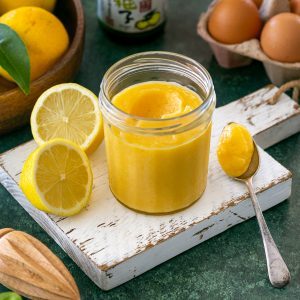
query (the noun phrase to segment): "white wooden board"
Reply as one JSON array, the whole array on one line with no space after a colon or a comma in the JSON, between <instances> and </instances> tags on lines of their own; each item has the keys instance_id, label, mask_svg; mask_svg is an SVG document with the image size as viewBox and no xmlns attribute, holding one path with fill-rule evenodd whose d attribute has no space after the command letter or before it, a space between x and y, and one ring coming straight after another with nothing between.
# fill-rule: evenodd
<instances>
[{"instance_id":1,"label":"white wooden board","mask_svg":"<svg viewBox=\"0 0 300 300\"><path fill-rule=\"evenodd\" d=\"M222 172L217 162L215 152L217 140L224 125L231 121L239 122L247 126L260 146L267 147L299 131L300 127L300 108L288 96L283 95L278 103L274 106L268 105L266 100L278 89L272 86L268 86L248 96L216 110L214 117L208 184L206 191L200 200L189 208L179 213L162 216L155 216L139 214L128 209L115 200L109 189L104 144L91 156L92 165L95 178L91 203L82 213L73 217L61 218L46 214L37 210L31 206L18 187L19 177L23 163L28 155L36 146L34 140L0 155L0 181L14 197L25 209L55 240L98 286L106 291L137 276L159 264L253 216L254 212L244 185L229 178ZM264 210L269 208L288 198L291 192L291 173L261 149L261 168L254 181L259 200Z\"/></svg>"}]
</instances>

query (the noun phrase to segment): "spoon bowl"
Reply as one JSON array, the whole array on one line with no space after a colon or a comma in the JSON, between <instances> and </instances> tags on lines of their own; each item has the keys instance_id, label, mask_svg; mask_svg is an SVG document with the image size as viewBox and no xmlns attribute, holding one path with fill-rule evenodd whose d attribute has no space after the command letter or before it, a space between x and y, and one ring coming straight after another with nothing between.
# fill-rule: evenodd
<instances>
[{"instance_id":1,"label":"spoon bowl","mask_svg":"<svg viewBox=\"0 0 300 300\"><path fill-rule=\"evenodd\" d=\"M237 180L244 181L254 176L257 172L260 166L260 159L257 146L255 142L253 140L253 145L254 147L252 157L250 163L246 172L241 175L237 177L234 178Z\"/></svg>"}]
</instances>

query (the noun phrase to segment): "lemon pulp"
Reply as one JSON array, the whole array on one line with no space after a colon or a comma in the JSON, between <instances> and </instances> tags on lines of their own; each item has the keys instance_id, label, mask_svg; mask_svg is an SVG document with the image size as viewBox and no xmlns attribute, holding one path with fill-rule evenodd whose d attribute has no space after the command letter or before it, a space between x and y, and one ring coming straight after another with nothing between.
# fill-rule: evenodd
<instances>
[{"instance_id":1,"label":"lemon pulp","mask_svg":"<svg viewBox=\"0 0 300 300\"><path fill-rule=\"evenodd\" d=\"M37 148L27 159L23 167L20 180L20 186L24 193L32 204L39 209L60 216L69 216L77 213L88 204L91 194L93 178L89 161L85 153L75 144L69 141L61 139L55 139Z\"/></svg>"},{"instance_id":2,"label":"lemon pulp","mask_svg":"<svg viewBox=\"0 0 300 300\"><path fill-rule=\"evenodd\" d=\"M98 99L92 92L77 84L70 83L57 85L49 89L41 95L36 103L31 116L31 126L33 137L38 144L42 144L54 138L64 138L72 141L80 146L88 153L95 151L103 139L103 125L102 118L98 104Z\"/></svg>"}]
</instances>

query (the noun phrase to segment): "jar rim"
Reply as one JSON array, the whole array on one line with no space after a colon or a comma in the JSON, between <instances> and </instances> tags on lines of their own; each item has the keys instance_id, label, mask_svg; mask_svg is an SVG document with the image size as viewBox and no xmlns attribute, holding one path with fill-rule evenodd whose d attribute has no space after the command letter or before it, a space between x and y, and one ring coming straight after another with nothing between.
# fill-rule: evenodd
<instances>
[{"instance_id":1,"label":"jar rim","mask_svg":"<svg viewBox=\"0 0 300 300\"><path fill-rule=\"evenodd\" d=\"M112 115L118 115L118 120L131 118L136 121L144 121L154 123L156 122L160 124L159 129L165 124L182 120L195 116L195 117L201 115L213 105L215 104L215 93L212 79L208 71L199 63L193 59L181 54L165 51L147 51L145 52L141 52L125 57L114 64L108 69L104 75L100 86L99 101L102 107L109 110ZM123 65L125 67L127 62L136 63L143 63L143 60L151 59L151 57L158 59L163 59L170 62L175 62L184 61L192 66L197 67L205 77L206 80L209 84L209 88L204 99L202 97L203 103L191 111L181 115L165 119L144 117L134 115L126 112L118 108L110 101L110 97L108 96L106 86L111 75L120 70ZM150 128L138 128L143 131ZM170 129L174 128L169 126L164 129ZM196 70L194 70L195 74Z\"/></svg>"}]
</instances>

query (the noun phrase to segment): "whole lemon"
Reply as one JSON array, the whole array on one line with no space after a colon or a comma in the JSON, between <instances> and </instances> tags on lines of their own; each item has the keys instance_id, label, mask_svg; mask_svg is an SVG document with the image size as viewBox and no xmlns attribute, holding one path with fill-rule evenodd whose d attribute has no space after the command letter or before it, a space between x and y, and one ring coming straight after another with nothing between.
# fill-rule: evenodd
<instances>
[{"instance_id":1,"label":"whole lemon","mask_svg":"<svg viewBox=\"0 0 300 300\"><path fill-rule=\"evenodd\" d=\"M1 0L0 3L0 15L1 15L9 11L20 7L29 6L35 6L40 7L52 12L54 9L56 2L56 0Z\"/></svg>"},{"instance_id":2,"label":"whole lemon","mask_svg":"<svg viewBox=\"0 0 300 300\"><path fill-rule=\"evenodd\" d=\"M12 28L20 37L23 41L27 49L30 61L31 73L31 81L39 77L52 67L59 58L63 55L67 48L69 43L69 38L66 30L60 20L49 12L41 8L35 7L22 7L10 11L0 17L0 22ZM13 80L6 71L0 68L0 75L11 81Z\"/></svg>"}]
</instances>

